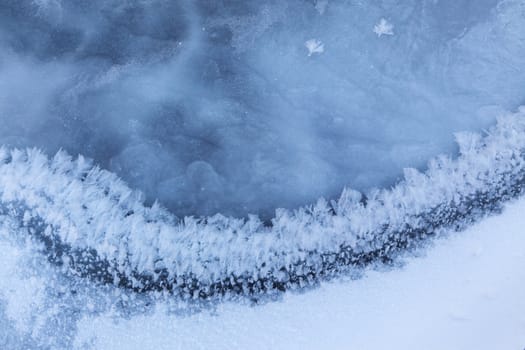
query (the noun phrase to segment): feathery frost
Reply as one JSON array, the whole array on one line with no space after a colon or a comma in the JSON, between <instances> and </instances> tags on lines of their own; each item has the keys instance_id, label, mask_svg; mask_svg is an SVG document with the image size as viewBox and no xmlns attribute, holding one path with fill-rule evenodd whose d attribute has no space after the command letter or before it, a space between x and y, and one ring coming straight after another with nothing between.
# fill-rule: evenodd
<instances>
[{"instance_id":1,"label":"feathery frost","mask_svg":"<svg viewBox=\"0 0 525 350\"><path fill-rule=\"evenodd\" d=\"M459 151L457 159L440 156L430 161L425 173L406 168L404 179L392 188L372 191L365 196L346 188L338 199L330 202L320 198L315 204L292 211L278 209L270 227L266 226L254 215L245 220L217 215L203 218L187 217L180 219L157 204L150 207L144 205L141 193L132 190L114 174L95 166L82 156L74 159L63 151L49 158L37 149L0 149L0 206L2 216L13 218L35 238L44 242L50 261L67 267L76 274L140 291L153 290L169 290L184 297L192 298L231 294L252 294L300 287L346 271L349 267L392 258L399 251L410 247L443 228L460 228L486 214L499 209L503 201L521 194L525 175L525 106L517 112L500 117L496 125L482 135L474 133L461 133L456 135Z\"/></svg>"}]
</instances>

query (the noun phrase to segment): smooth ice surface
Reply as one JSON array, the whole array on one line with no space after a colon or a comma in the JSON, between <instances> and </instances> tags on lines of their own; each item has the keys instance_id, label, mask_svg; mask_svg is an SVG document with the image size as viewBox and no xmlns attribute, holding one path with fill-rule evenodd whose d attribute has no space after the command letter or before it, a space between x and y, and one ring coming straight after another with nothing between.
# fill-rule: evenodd
<instances>
[{"instance_id":1,"label":"smooth ice surface","mask_svg":"<svg viewBox=\"0 0 525 350\"><path fill-rule=\"evenodd\" d=\"M524 224L525 198L508 205L501 215L489 218L461 233L454 233L422 251L420 257L408 257L404 266L382 271L368 270L361 279L328 283L319 288L299 294L289 292L280 300L257 306L234 303L223 303L196 313L181 309L171 298L151 300L110 288L95 288L91 285L65 278L36 251L39 247L22 238L26 234L9 231L7 220L0 222L0 347L7 349L157 349L313 349L432 349L463 350L522 349L525 344L525 245Z\"/></svg>"},{"instance_id":2,"label":"smooth ice surface","mask_svg":"<svg viewBox=\"0 0 525 350\"><path fill-rule=\"evenodd\" d=\"M522 1L502 0L318 1L177 1L173 0L127 1L8 0L0 2L0 143L15 146L39 146L51 153L61 148L95 158L96 162L122 176L132 187L142 189L150 200L158 199L179 215L217 213L243 215L249 212L270 215L275 207L292 207L314 201L320 196L336 197L345 185L362 190L395 182L404 166L423 166L429 157L442 152L454 152L453 131L482 129L491 124L501 110L510 110L522 103L525 80L525 14Z\"/></svg>"}]
</instances>

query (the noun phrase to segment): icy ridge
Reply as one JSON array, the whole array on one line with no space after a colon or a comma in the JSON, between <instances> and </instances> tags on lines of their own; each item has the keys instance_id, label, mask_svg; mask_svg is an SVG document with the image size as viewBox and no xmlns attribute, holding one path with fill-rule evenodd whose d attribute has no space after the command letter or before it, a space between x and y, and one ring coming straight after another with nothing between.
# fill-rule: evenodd
<instances>
[{"instance_id":1,"label":"icy ridge","mask_svg":"<svg viewBox=\"0 0 525 350\"><path fill-rule=\"evenodd\" d=\"M444 227L459 228L487 213L498 209L503 201L521 194L525 175L525 106L517 112L500 117L495 125L483 135L472 133L460 133L455 136L461 153L456 160L442 155L431 160L425 173L406 168L404 179L390 189L375 190L365 196L356 191L345 189L338 200L329 202L321 198L316 204L292 211L278 209L270 227L265 226L255 215L246 220L217 215L204 218L187 217L179 219L156 203L151 207L144 206L141 193L132 190L114 174L95 166L82 156L74 159L63 151L50 158L37 149L0 149L0 206L2 213L18 220L19 224L45 243L51 260L69 267L74 273L139 291L165 289L186 297L205 297L228 294L250 294L299 287L339 273L351 266L365 264L374 260L391 258L396 251L407 248Z\"/></svg>"}]
</instances>

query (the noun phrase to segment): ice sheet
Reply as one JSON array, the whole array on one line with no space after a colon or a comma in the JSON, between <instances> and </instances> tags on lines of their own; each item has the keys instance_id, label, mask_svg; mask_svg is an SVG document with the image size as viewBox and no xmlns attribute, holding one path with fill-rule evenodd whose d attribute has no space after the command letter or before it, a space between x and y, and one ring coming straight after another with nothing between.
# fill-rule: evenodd
<instances>
[{"instance_id":1,"label":"ice sheet","mask_svg":"<svg viewBox=\"0 0 525 350\"><path fill-rule=\"evenodd\" d=\"M336 198L345 186L360 190L390 185L397 180L406 166L424 167L428 158L444 152L454 154L453 131L482 130L503 110L515 109L523 101L525 41L523 5L520 1L498 0L352 1L174 1L162 0L135 2L119 0L105 1L11 0L0 3L0 143L12 146L38 146L51 154L62 148L73 154L81 153L124 178L132 187L143 190L150 203L156 198L178 215L219 213L242 216L251 212L270 218L277 207L291 208L313 202L321 196Z\"/></svg>"}]
</instances>

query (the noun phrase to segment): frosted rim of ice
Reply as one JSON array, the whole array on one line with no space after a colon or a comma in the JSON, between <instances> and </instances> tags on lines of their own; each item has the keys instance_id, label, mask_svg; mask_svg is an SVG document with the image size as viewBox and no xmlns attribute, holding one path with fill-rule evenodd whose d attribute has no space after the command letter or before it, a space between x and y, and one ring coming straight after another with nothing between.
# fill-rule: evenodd
<instances>
[{"instance_id":1,"label":"frosted rim of ice","mask_svg":"<svg viewBox=\"0 0 525 350\"><path fill-rule=\"evenodd\" d=\"M338 200L329 202L321 198L313 205L302 207L293 211L278 209L270 227L266 226L255 216L239 219L217 215L203 218L187 217L181 220L157 204L146 207L140 193L131 189L113 173L99 168L82 156L74 159L63 151L50 158L37 149L0 149L0 206L2 214L12 218L31 235L45 243L51 261L60 265L64 264L75 274L139 291L167 290L186 298L192 298L239 294L255 294L300 287L343 273L350 267L392 258L398 251L408 248L444 228L461 228L490 212L499 210L501 203L522 193L525 179L525 106L516 112L499 117L496 125L482 135L475 133L457 133L456 138L460 152L456 159L440 155L428 162L428 170L422 173L414 169L405 169L404 179L390 189L375 190L365 195L345 188Z\"/></svg>"}]
</instances>

